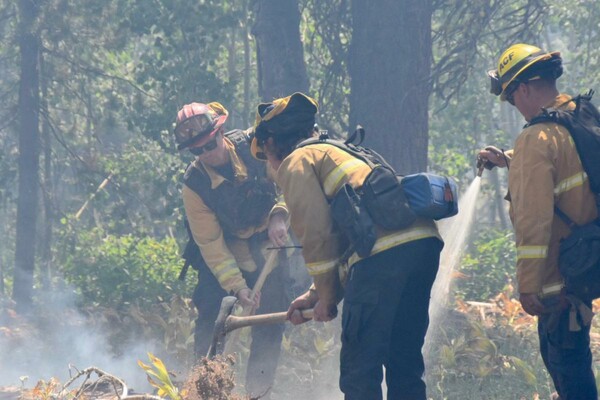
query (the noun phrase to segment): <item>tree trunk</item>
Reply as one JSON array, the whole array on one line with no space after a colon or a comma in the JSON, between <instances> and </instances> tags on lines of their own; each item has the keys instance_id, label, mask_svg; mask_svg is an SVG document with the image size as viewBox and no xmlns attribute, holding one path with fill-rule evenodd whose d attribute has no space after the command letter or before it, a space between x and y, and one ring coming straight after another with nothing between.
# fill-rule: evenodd
<instances>
[{"instance_id":1,"label":"tree trunk","mask_svg":"<svg viewBox=\"0 0 600 400\"><path fill-rule=\"evenodd\" d=\"M13 297L19 311L26 311L31 307L35 256L35 240L38 198L39 136L39 88L38 59L39 47L38 38L34 30L34 24L38 14L39 8L38 2L31 0L19 0L19 43L21 62L18 115L19 123L18 191L16 233L16 247L13 292Z\"/></svg>"},{"instance_id":2,"label":"tree trunk","mask_svg":"<svg viewBox=\"0 0 600 400\"><path fill-rule=\"evenodd\" d=\"M0 297L5 295L4 274L2 260L2 258L0 258Z\"/></svg>"},{"instance_id":3,"label":"tree trunk","mask_svg":"<svg viewBox=\"0 0 600 400\"><path fill-rule=\"evenodd\" d=\"M52 145L50 131L51 129L49 120L48 91L44 59L43 55L40 53L39 58L40 93L41 91L40 108L42 110L41 131L41 137L43 145L43 165L42 194L44 215L44 219L43 223L44 231L41 244L42 248L40 253L41 259L40 271L42 286L45 290L51 290L52 264L52 252L54 213L54 190L52 180Z\"/></svg>"},{"instance_id":4,"label":"tree trunk","mask_svg":"<svg viewBox=\"0 0 600 400\"><path fill-rule=\"evenodd\" d=\"M299 33L300 15L297 0L258 0L255 4L255 23L252 29L252 33L256 39L258 78L258 89L260 98L264 101L270 101L276 98L286 96L297 91L308 92L309 86L303 55L303 49Z\"/></svg>"},{"instance_id":5,"label":"tree trunk","mask_svg":"<svg viewBox=\"0 0 600 400\"><path fill-rule=\"evenodd\" d=\"M352 0L352 40L349 50L348 68L351 79L350 112L350 124L351 130L358 123L364 127L367 133L366 144L382 154L402 175L425 170L427 165L428 135L428 103L431 91L430 73L432 58L431 22L432 12L432 0L379 0L376 7L371 0Z\"/></svg>"},{"instance_id":6,"label":"tree trunk","mask_svg":"<svg viewBox=\"0 0 600 400\"><path fill-rule=\"evenodd\" d=\"M250 30L247 22L243 22L243 34L244 56L243 88L244 99L243 110L243 125L241 126L247 127L254 122L250 117L250 95L251 69L251 60L250 37L249 39ZM248 13L248 1L245 2L246 10L246 16Z\"/></svg>"}]
</instances>

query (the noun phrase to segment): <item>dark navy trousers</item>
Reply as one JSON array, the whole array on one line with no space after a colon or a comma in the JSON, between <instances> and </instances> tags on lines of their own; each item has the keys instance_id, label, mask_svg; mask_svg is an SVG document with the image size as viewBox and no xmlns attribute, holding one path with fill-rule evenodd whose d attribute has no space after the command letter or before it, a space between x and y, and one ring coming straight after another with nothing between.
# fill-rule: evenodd
<instances>
[{"instance_id":1,"label":"dark navy trousers","mask_svg":"<svg viewBox=\"0 0 600 400\"><path fill-rule=\"evenodd\" d=\"M598 400L598 395L592 365L592 355L590 349L590 326L585 327L580 322L581 331L569 331L569 307L561 311L540 316L538 320L538 331L541 355L545 365L552 379L561 400ZM548 301L544 301L545 306L553 306ZM554 301L559 301L557 296ZM586 304L591 308L591 303Z\"/></svg>"},{"instance_id":2,"label":"dark navy trousers","mask_svg":"<svg viewBox=\"0 0 600 400\"><path fill-rule=\"evenodd\" d=\"M440 252L443 246L438 238L427 238L400 245L362 260L351 267L345 291L342 320L342 337L340 385L346 400L382 400L381 384L383 377L383 366L385 366L388 399L399 400L403 399L426 400L426 388L423 380L424 366L422 348L429 321L428 312L431 289L438 270Z\"/></svg>"}]
</instances>

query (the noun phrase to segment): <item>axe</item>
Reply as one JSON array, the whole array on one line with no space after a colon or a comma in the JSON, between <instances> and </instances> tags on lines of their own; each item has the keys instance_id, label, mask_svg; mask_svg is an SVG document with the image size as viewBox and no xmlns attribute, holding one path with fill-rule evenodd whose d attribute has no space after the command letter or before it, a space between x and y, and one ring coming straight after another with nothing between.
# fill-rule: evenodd
<instances>
[{"instance_id":1,"label":"axe","mask_svg":"<svg viewBox=\"0 0 600 400\"><path fill-rule=\"evenodd\" d=\"M230 315L237 300L236 296L227 296L223 298L219 312L215 323L212 342L207 355L208 358L212 358L217 354L221 354L226 340L227 333L237 329L250 326L282 323L286 321L287 311L267 314L262 314L247 316L238 316ZM301 310L302 316L306 319L312 319L313 313L312 309Z\"/></svg>"}]
</instances>

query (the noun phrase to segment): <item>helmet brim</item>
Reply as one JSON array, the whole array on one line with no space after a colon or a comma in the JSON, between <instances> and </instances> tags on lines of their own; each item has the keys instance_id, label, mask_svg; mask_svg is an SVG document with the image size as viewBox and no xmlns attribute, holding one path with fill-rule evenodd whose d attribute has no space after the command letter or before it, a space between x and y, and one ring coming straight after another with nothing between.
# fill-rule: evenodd
<instances>
[{"instance_id":1,"label":"helmet brim","mask_svg":"<svg viewBox=\"0 0 600 400\"><path fill-rule=\"evenodd\" d=\"M515 79L522 73L532 65L538 62L548 60L556 56L560 57L560 51L555 51L540 55L534 58L527 63L516 72L506 83L502 83L502 92L500 93L500 97L501 101L506 101L506 90Z\"/></svg>"},{"instance_id":2,"label":"helmet brim","mask_svg":"<svg viewBox=\"0 0 600 400\"><path fill-rule=\"evenodd\" d=\"M199 141L205 138L210 138L214 136L227 120L228 116L227 114L223 115L219 115L215 120L212 130L208 132L204 132L200 133L189 139L183 142L178 144L177 149L179 150L183 150L189 147Z\"/></svg>"},{"instance_id":3,"label":"helmet brim","mask_svg":"<svg viewBox=\"0 0 600 400\"><path fill-rule=\"evenodd\" d=\"M253 137L251 142L250 149L252 156L256 159L260 161L267 161L267 159L266 155L263 150L258 144L256 137Z\"/></svg>"}]
</instances>

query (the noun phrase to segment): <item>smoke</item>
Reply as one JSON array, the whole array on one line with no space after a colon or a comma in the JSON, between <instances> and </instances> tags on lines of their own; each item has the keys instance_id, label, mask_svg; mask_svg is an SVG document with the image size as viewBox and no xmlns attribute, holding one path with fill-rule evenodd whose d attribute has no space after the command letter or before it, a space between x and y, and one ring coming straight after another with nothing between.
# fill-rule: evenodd
<instances>
[{"instance_id":1,"label":"smoke","mask_svg":"<svg viewBox=\"0 0 600 400\"><path fill-rule=\"evenodd\" d=\"M80 370L94 366L125 381L129 389L144 392L150 390L144 371L137 364L137 360L148 361L147 352L155 351L155 346L150 343L138 343L132 338L124 338L130 345L118 356L113 355L114 349L109 342L109 333L95 320L77 311L74 305L74 296L67 291L60 293L39 293L39 303L35 311L26 318L18 315L8 308L0 309L0 386L21 386L20 377L28 377L25 386L31 388L40 380L48 381L52 377L56 378L63 384Z\"/></svg>"}]
</instances>

